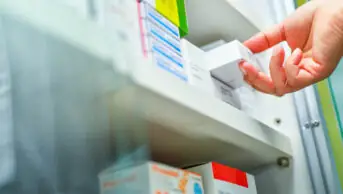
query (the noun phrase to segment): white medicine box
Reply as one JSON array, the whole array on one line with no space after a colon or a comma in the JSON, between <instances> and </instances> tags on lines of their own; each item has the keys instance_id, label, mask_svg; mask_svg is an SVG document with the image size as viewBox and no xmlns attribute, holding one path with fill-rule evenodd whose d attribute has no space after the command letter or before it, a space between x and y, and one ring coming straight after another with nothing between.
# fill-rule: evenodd
<instances>
[{"instance_id":1,"label":"white medicine box","mask_svg":"<svg viewBox=\"0 0 343 194\"><path fill-rule=\"evenodd\" d=\"M248 174L244 172L237 169L233 168L214 162L211 162L206 164L189 169L189 170L200 174L203 178L203 182L205 190L205 193L210 194L224 193L227 194L257 194L256 185L255 181L254 176Z\"/></svg>"},{"instance_id":2,"label":"white medicine box","mask_svg":"<svg viewBox=\"0 0 343 194\"><path fill-rule=\"evenodd\" d=\"M234 40L234 41L230 42L208 51L206 55L211 61L209 68L212 76L219 80L220 80L233 88L237 88L242 87L244 82L243 75L239 68L239 62L244 60L256 66L258 66L257 62L254 57L251 51L238 41Z\"/></svg>"},{"instance_id":3,"label":"white medicine box","mask_svg":"<svg viewBox=\"0 0 343 194\"><path fill-rule=\"evenodd\" d=\"M202 179L200 175L187 171L175 168L165 165L154 162L148 162L141 165L129 168L125 168L121 170L114 170L110 168L106 170L99 175L100 180L101 194L171 194L203 194Z\"/></svg>"},{"instance_id":4,"label":"white medicine box","mask_svg":"<svg viewBox=\"0 0 343 194\"><path fill-rule=\"evenodd\" d=\"M189 80L189 84L205 92L215 96L217 98L238 108L240 108L240 102L237 95L231 87L227 85L223 82L212 77L209 70L209 64L211 63L210 59L206 57L206 52L191 43L185 39L182 39L182 50L186 65L190 69L188 70Z\"/></svg>"}]
</instances>

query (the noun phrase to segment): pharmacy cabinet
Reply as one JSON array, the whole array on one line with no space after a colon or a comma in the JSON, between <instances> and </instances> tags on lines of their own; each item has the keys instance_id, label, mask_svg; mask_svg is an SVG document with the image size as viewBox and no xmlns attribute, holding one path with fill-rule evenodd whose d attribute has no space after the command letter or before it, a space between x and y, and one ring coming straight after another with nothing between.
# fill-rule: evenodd
<instances>
[{"instance_id":1,"label":"pharmacy cabinet","mask_svg":"<svg viewBox=\"0 0 343 194\"><path fill-rule=\"evenodd\" d=\"M189 69L174 71L163 66L142 43L155 45L142 31L146 27L142 20L144 10L139 2L128 0L78 1L72 2L40 0L2 0L0 7L0 194L44 193L55 194L100 193L99 176L112 166L114 171L150 160L180 168L187 168L213 161L239 169L255 176L257 192L265 194L290 194L339 193L339 183L330 152L330 146L325 137L325 123L320 124L320 131L315 133L307 129L319 127L312 120L317 119L321 123L320 108L317 103L315 90L311 87L294 95L277 98L256 93L252 112L246 111L220 99L209 90L198 87L202 83L188 78ZM294 10L293 2L265 1L260 4L252 4L247 0L232 1L216 0L210 2L202 0L187 0L186 4L189 28L189 34L183 38L178 36L172 40L188 41L195 49L187 54L194 56L177 62L195 68L194 61L212 61L201 57L205 50L236 39L242 42L259 31L277 22ZM268 72L267 62L270 56L270 50L260 56L261 70ZM256 9L258 5L267 15L251 11ZM253 19L258 15L261 19Z\"/></svg>"}]
</instances>

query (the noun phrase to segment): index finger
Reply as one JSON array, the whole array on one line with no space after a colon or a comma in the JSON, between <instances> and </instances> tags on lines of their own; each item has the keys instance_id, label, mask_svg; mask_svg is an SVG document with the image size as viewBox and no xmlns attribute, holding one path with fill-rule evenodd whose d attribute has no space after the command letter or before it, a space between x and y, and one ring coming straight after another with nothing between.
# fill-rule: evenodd
<instances>
[{"instance_id":1,"label":"index finger","mask_svg":"<svg viewBox=\"0 0 343 194\"><path fill-rule=\"evenodd\" d=\"M268 49L277 44L281 42L286 40L285 29L284 24L282 23L275 26L268 30L257 34L246 41L245 40L244 45L250 49L253 53L258 53Z\"/></svg>"}]
</instances>

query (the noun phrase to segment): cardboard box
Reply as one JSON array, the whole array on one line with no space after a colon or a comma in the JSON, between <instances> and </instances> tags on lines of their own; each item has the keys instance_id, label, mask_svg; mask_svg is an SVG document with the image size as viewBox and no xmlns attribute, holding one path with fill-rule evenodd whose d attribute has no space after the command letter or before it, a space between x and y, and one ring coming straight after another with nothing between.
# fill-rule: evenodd
<instances>
[{"instance_id":1,"label":"cardboard box","mask_svg":"<svg viewBox=\"0 0 343 194\"><path fill-rule=\"evenodd\" d=\"M142 2L144 2L148 3L161 14L178 27L178 29L182 37L187 35L189 30L188 27L187 17L184 0L142 0Z\"/></svg>"},{"instance_id":2,"label":"cardboard box","mask_svg":"<svg viewBox=\"0 0 343 194\"><path fill-rule=\"evenodd\" d=\"M144 22L145 30L144 30L149 42L149 40L153 40L157 42L158 42L166 47L172 52L182 57L181 44L180 38L176 38L174 37L169 33L164 31L158 26L154 24L147 20L148 21ZM152 46L151 44L150 47Z\"/></svg>"},{"instance_id":3,"label":"cardboard box","mask_svg":"<svg viewBox=\"0 0 343 194\"><path fill-rule=\"evenodd\" d=\"M257 62L254 57L251 51L238 41L236 40L223 45L218 47L207 52L206 55L211 61L209 68L212 76L221 81L234 88L242 87L244 82L242 73L239 68L239 63L241 60L245 60L249 62L259 68Z\"/></svg>"},{"instance_id":4,"label":"cardboard box","mask_svg":"<svg viewBox=\"0 0 343 194\"><path fill-rule=\"evenodd\" d=\"M188 68L186 63L184 63L183 58L170 50L162 44L154 40L150 40L151 42L151 51L149 51L149 58L153 59L152 60L152 63L157 66L172 74L182 80L187 82L188 80Z\"/></svg>"},{"instance_id":5,"label":"cardboard box","mask_svg":"<svg viewBox=\"0 0 343 194\"><path fill-rule=\"evenodd\" d=\"M141 13L141 17L145 20L144 22L148 21L154 24L160 28L164 31L174 36L174 37L179 39L180 37L179 31L177 26L170 21L158 12L148 3L144 1L140 3Z\"/></svg>"},{"instance_id":6,"label":"cardboard box","mask_svg":"<svg viewBox=\"0 0 343 194\"><path fill-rule=\"evenodd\" d=\"M216 97L229 104L239 109L241 109L242 108L240 96L238 94L235 90L226 84L221 81L211 77L212 82L214 85L214 93L215 97Z\"/></svg>"},{"instance_id":7,"label":"cardboard box","mask_svg":"<svg viewBox=\"0 0 343 194\"><path fill-rule=\"evenodd\" d=\"M191 85L212 95L219 99L236 107L236 108L240 108L240 103L239 99L237 95L232 88L221 81L216 79L212 77L208 69L209 62L211 62L207 60L205 52L191 43L185 39L181 39L182 45L183 55L188 68L190 69L188 73L190 86Z\"/></svg>"},{"instance_id":8,"label":"cardboard box","mask_svg":"<svg viewBox=\"0 0 343 194\"><path fill-rule=\"evenodd\" d=\"M214 87L213 83L211 85L212 80L210 74L210 73L207 68L207 62L205 56L205 52L191 43L187 40L186 39L182 39L181 41L184 60L188 67L189 83L193 86L208 93L213 93Z\"/></svg>"},{"instance_id":9,"label":"cardboard box","mask_svg":"<svg viewBox=\"0 0 343 194\"><path fill-rule=\"evenodd\" d=\"M189 169L191 171L198 173L202 176L204 185L205 193L212 194L218 193L229 194L257 194L255 180L253 176L239 170L219 164L214 162L210 162L210 163L199 166Z\"/></svg>"},{"instance_id":10,"label":"cardboard box","mask_svg":"<svg viewBox=\"0 0 343 194\"><path fill-rule=\"evenodd\" d=\"M161 164L153 162L148 162L141 165L124 169L118 170L111 168L107 169L99 175L101 191L101 194L148 194L170 194L174 193L187 194L203 194L202 179L200 175L183 170L171 167Z\"/></svg>"},{"instance_id":11,"label":"cardboard box","mask_svg":"<svg viewBox=\"0 0 343 194\"><path fill-rule=\"evenodd\" d=\"M188 81L188 69L183 59L180 39L180 35L176 26L163 16L156 11L154 9L151 5L144 1L139 4L141 11L141 18L140 16L142 27L142 32L144 39L142 42L145 51L146 51L148 59L152 61L153 64L166 71L172 74L180 79L184 81Z\"/></svg>"}]
</instances>

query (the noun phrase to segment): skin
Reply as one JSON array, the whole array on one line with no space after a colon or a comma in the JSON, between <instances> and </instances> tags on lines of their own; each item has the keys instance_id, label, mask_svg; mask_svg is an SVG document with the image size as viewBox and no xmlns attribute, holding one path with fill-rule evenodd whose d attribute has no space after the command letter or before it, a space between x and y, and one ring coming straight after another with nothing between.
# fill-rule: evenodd
<instances>
[{"instance_id":1,"label":"skin","mask_svg":"<svg viewBox=\"0 0 343 194\"><path fill-rule=\"evenodd\" d=\"M244 61L240 63L240 68L244 75L245 81L253 87L258 90L265 93L279 96L296 91L322 80L328 77L334 70L343 54L343 0L327 0L325 1L312 1L297 9L295 13L290 16L284 21L268 30L257 34L244 43L253 53L258 53L275 46L270 62L270 76L258 71L253 65ZM285 60L285 52L283 48L276 44L286 41L292 50L291 56Z\"/></svg>"}]
</instances>

